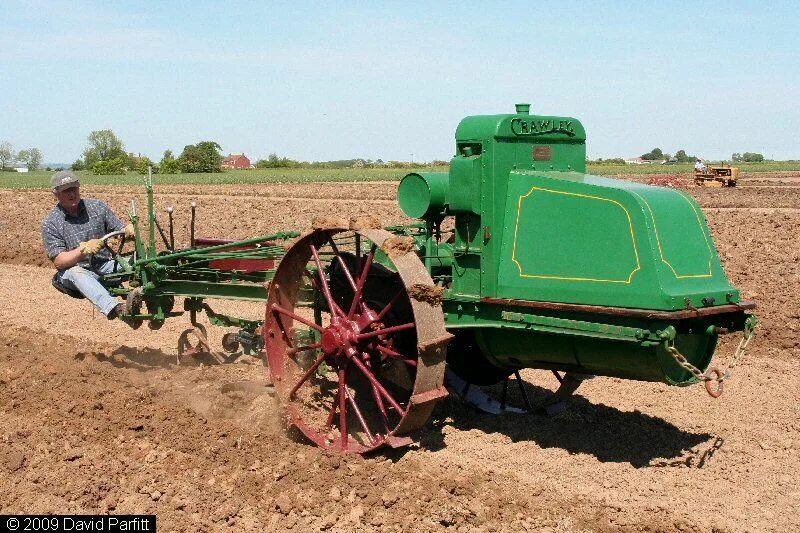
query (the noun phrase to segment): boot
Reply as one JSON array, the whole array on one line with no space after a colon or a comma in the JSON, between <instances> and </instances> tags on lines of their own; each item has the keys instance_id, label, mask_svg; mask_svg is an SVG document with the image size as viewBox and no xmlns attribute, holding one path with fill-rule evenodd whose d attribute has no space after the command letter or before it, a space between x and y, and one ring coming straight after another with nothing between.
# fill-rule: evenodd
<instances>
[{"instance_id":1,"label":"boot","mask_svg":"<svg viewBox=\"0 0 800 533\"><path fill-rule=\"evenodd\" d=\"M107 315L108 320L113 320L125 314L126 310L124 303L118 303Z\"/></svg>"}]
</instances>

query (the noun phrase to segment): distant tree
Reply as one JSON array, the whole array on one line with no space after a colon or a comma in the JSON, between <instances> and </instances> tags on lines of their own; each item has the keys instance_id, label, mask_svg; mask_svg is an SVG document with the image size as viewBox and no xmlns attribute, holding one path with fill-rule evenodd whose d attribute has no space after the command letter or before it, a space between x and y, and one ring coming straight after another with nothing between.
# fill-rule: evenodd
<instances>
[{"instance_id":1,"label":"distant tree","mask_svg":"<svg viewBox=\"0 0 800 533\"><path fill-rule=\"evenodd\" d=\"M649 152L642 155L641 158L644 160L654 161L657 160L664 160L664 154L660 148L655 148Z\"/></svg>"},{"instance_id":2,"label":"distant tree","mask_svg":"<svg viewBox=\"0 0 800 533\"><path fill-rule=\"evenodd\" d=\"M166 150L163 155L162 159L159 164L159 172L162 174L176 174L181 172L181 168L180 161L175 159L171 150Z\"/></svg>"},{"instance_id":3,"label":"distant tree","mask_svg":"<svg viewBox=\"0 0 800 533\"><path fill-rule=\"evenodd\" d=\"M85 166L84 160L79 158L71 165L71 170L76 171L81 171L86 169L86 164Z\"/></svg>"},{"instance_id":4,"label":"distant tree","mask_svg":"<svg viewBox=\"0 0 800 533\"><path fill-rule=\"evenodd\" d=\"M279 157L276 153L271 153L266 160L259 160L253 165L257 168L298 168L302 166L300 162L283 157Z\"/></svg>"},{"instance_id":5,"label":"distant tree","mask_svg":"<svg viewBox=\"0 0 800 533\"><path fill-rule=\"evenodd\" d=\"M148 168L151 168L153 173L158 173L159 169L154 162L145 156L137 158L135 169L141 174L148 174Z\"/></svg>"},{"instance_id":6,"label":"distant tree","mask_svg":"<svg viewBox=\"0 0 800 533\"><path fill-rule=\"evenodd\" d=\"M125 158L126 163L125 165L127 170L136 170L138 167L139 161L142 156L131 152L128 152Z\"/></svg>"},{"instance_id":7,"label":"distant tree","mask_svg":"<svg viewBox=\"0 0 800 533\"><path fill-rule=\"evenodd\" d=\"M678 150L674 158L680 163L687 163L691 162L696 161L697 157L692 155L688 155L684 150Z\"/></svg>"},{"instance_id":8,"label":"distant tree","mask_svg":"<svg viewBox=\"0 0 800 533\"><path fill-rule=\"evenodd\" d=\"M124 153L123 156L95 162L91 167L93 174L98 175L109 175L124 174L127 162Z\"/></svg>"},{"instance_id":9,"label":"distant tree","mask_svg":"<svg viewBox=\"0 0 800 533\"><path fill-rule=\"evenodd\" d=\"M98 130L90 133L88 137L89 144L83 154L86 167L92 168L96 162L107 161L114 159L123 159L123 167L127 163L128 155L125 151L122 141L116 136L112 130Z\"/></svg>"},{"instance_id":10,"label":"distant tree","mask_svg":"<svg viewBox=\"0 0 800 533\"><path fill-rule=\"evenodd\" d=\"M6 168L13 163L16 157L13 148L11 144L7 142L2 142L0 145L0 169Z\"/></svg>"},{"instance_id":11,"label":"distant tree","mask_svg":"<svg viewBox=\"0 0 800 533\"><path fill-rule=\"evenodd\" d=\"M742 160L742 154L740 153L733 153L731 158L733 162L741 162Z\"/></svg>"},{"instance_id":12,"label":"distant tree","mask_svg":"<svg viewBox=\"0 0 800 533\"><path fill-rule=\"evenodd\" d=\"M742 156L742 162L764 162L764 156L759 153L755 153L745 152Z\"/></svg>"},{"instance_id":13,"label":"distant tree","mask_svg":"<svg viewBox=\"0 0 800 533\"><path fill-rule=\"evenodd\" d=\"M277 168L280 164L280 159L276 153L270 153L266 159L260 159L253 165L257 168Z\"/></svg>"},{"instance_id":14,"label":"distant tree","mask_svg":"<svg viewBox=\"0 0 800 533\"><path fill-rule=\"evenodd\" d=\"M223 158L220 145L212 141L204 141L194 145L187 145L179 158L181 171L188 173L203 173L220 172Z\"/></svg>"},{"instance_id":15,"label":"distant tree","mask_svg":"<svg viewBox=\"0 0 800 533\"><path fill-rule=\"evenodd\" d=\"M279 159L278 155L274 153L270 153L267 159L260 159L255 162L254 166L259 169L270 168L277 168L279 163Z\"/></svg>"},{"instance_id":16,"label":"distant tree","mask_svg":"<svg viewBox=\"0 0 800 533\"><path fill-rule=\"evenodd\" d=\"M22 150L17 154L16 159L17 161L25 164L29 171L34 171L41 165L42 159L42 155L39 149L34 147L26 150Z\"/></svg>"}]
</instances>

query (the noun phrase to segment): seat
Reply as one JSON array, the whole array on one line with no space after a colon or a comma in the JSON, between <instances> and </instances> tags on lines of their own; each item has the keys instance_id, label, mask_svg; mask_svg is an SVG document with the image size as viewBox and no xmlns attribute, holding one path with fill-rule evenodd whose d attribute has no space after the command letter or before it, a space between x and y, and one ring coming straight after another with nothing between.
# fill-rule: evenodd
<instances>
[{"instance_id":1,"label":"seat","mask_svg":"<svg viewBox=\"0 0 800 533\"><path fill-rule=\"evenodd\" d=\"M76 290L68 288L61 283L61 280L58 272L52 277L51 283L56 290L73 298L78 299L85 299L85 296L80 292Z\"/></svg>"}]
</instances>

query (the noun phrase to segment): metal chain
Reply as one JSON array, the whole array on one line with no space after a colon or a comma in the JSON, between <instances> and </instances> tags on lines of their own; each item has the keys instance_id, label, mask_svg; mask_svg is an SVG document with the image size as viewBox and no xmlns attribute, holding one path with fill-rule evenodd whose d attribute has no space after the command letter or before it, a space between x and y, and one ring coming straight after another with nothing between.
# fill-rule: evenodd
<instances>
[{"instance_id":1,"label":"metal chain","mask_svg":"<svg viewBox=\"0 0 800 533\"><path fill-rule=\"evenodd\" d=\"M732 377L733 371L740 359L744 354L749 343L754 335L754 327L746 329L728 366L724 373L716 368L711 368L705 373L689 362L685 356L674 346L674 341L668 341L665 346L667 351L673 358L677 364L690 373L699 381L705 383L705 387L708 393L713 397L717 397L722 394L724 381ZM716 389L710 388L711 382L718 384Z\"/></svg>"},{"instance_id":2,"label":"metal chain","mask_svg":"<svg viewBox=\"0 0 800 533\"><path fill-rule=\"evenodd\" d=\"M694 377L700 381L707 381L711 379L707 376L695 366L688 361L684 355L680 353L678 349L672 344L668 344L666 348L677 364L689 372L694 375Z\"/></svg>"},{"instance_id":3,"label":"metal chain","mask_svg":"<svg viewBox=\"0 0 800 533\"><path fill-rule=\"evenodd\" d=\"M754 330L748 331L741 340L724 374L721 379L721 381L731 377L740 357L743 355L749 343L754 335Z\"/></svg>"}]
</instances>

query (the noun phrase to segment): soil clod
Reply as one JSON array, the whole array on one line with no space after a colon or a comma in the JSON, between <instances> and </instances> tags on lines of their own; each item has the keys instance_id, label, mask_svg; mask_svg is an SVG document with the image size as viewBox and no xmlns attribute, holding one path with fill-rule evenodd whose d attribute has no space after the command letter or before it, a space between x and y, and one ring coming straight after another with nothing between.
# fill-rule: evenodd
<instances>
[{"instance_id":1,"label":"soil clod","mask_svg":"<svg viewBox=\"0 0 800 533\"><path fill-rule=\"evenodd\" d=\"M441 305L442 299L444 292L444 287L434 286L422 284L413 284L408 289L408 293L411 298L415 300L427 303L435 307Z\"/></svg>"},{"instance_id":2,"label":"soil clod","mask_svg":"<svg viewBox=\"0 0 800 533\"><path fill-rule=\"evenodd\" d=\"M350 218L349 225L350 230L375 229L381 229L383 226L381 219L379 217L372 215L362 215Z\"/></svg>"},{"instance_id":3,"label":"soil clod","mask_svg":"<svg viewBox=\"0 0 800 533\"><path fill-rule=\"evenodd\" d=\"M392 237L388 239L382 244L381 249L391 258L396 258L401 257L413 251L414 247L414 242L412 237L408 236L398 236L396 237Z\"/></svg>"},{"instance_id":4,"label":"soil clod","mask_svg":"<svg viewBox=\"0 0 800 533\"><path fill-rule=\"evenodd\" d=\"M312 221L312 229L317 230L340 229L349 227L346 219L338 217L322 216L317 216Z\"/></svg>"}]
</instances>

